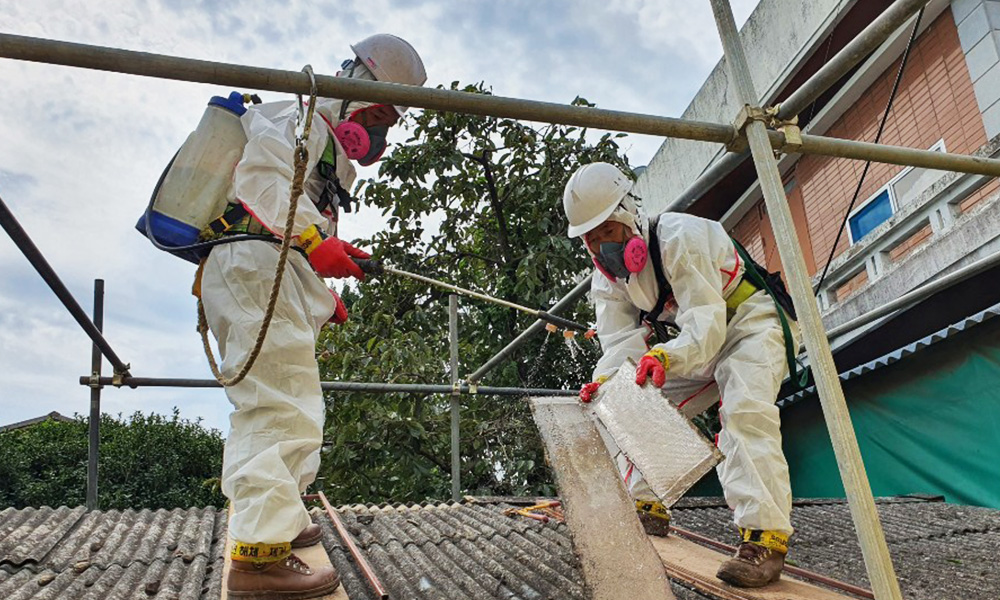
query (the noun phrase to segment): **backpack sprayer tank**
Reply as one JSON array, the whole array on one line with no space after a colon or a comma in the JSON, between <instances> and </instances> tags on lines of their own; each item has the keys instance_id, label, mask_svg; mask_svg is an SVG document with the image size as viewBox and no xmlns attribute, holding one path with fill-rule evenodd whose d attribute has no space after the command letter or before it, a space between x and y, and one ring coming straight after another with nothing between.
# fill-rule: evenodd
<instances>
[{"instance_id":1,"label":"backpack sprayer tank","mask_svg":"<svg viewBox=\"0 0 1000 600\"><path fill-rule=\"evenodd\" d=\"M233 92L227 97L216 96L212 97L197 127L187 138L160 178L146 211L136 224L136 229L148 237L152 235L154 245L192 262L196 262L207 253L209 248L187 248L198 243L202 232L212 221L222 215L230 199L233 172L243 153L247 138L239 118L246 112L243 93Z\"/></svg>"}]
</instances>

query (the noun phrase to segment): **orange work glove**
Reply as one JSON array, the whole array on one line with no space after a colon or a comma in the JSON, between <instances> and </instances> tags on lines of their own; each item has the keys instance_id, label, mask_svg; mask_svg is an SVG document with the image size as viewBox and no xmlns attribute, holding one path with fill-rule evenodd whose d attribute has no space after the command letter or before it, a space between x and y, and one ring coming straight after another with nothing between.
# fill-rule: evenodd
<instances>
[{"instance_id":1,"label":"orange work glove","mask_svg":"<svg viewBox=\"0 0 1000 600\"><path fill-rule=\"evenodd\" d=\"M662 387L665 383L666 379L666 371L669 366L669 359L665 351L657 348L653 348L642 357L636 369L636 376L635 380L636 384L641 386L646 383L647 377L651 376L653 385L658 388Z\"/></svg>"}]
</instances>

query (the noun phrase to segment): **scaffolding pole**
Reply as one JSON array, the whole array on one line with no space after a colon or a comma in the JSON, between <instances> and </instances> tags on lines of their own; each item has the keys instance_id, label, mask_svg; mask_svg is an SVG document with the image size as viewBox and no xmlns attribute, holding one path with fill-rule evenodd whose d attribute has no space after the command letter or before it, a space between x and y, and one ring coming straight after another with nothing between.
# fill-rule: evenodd
<instances>
[{"instance_id":1,"label":"scaffolding pole","mask_svg":"<svg viewBox=\"0 0 1000 600\"><path fill-rule=\"evenodd\" d=\"M806 346L808 350L821 403L868 574L876 600L903 600L891 559L830 348L815 299L774 154L769 142L765 122L751 118L746 125L746 133L777 243L780 257L785 268ZM758 99L750 75L750 70L728 0L710 0L722 40L728 69L740 100L747 106L753 106Z\"/></svg>"},{"instance_id":2,"label":"scaffolding pole","mask_svg":"<svg viewBox=\"0 0 1000 600\"><path fill-rule=\"evenodd\" d=\"M897 0L892 4L786 99L777 105L779 119L791 119L799 114L887 40L894 32L898 30L922 8L926 5L928 0Z\"/></svg>"},{"instance_id":3,"label":"scaffolding pole","mask_svg":"<svg viewBox=\"0 0 1000 600\"><path fill-rule=\"evenodd\" d=\"M348 100L359 100L470 114L729 144L741 137L732 125L681 119L488 95L331 76L315 75L317 95ZM311 92L311 79L306 73L199 60L0 33L0 57L176 80L290 93L304 94ZM783 133L769 132L769 142L774 149L863 160L995 176L1000 176L1000 161L983 158L806 135L802 135L802 144L787 144Z\"/></svg>"},{"instance_id":4,"label":"scaffolding pole","mask_svg":"<svg viewBox=\"0 0 1000 600\"><path fill-rule=\"evenodd\" d=\"M783 102L778 104L779 112L778 119L791 119L799 114L881 45L922 7L926 4L927 0L897 0L839 51ZM711 165L670 204L667 211L685 211L722 179L742 164L750 155L749 149L741 152L730 152Z\"/></svg>"},{"instance_id":5,"label":"scaffolding pole","mask_svg":"<svg viewBox=\"0 0 1000 600\"><path fill-rule=\"evenodd\" d=\"M450 401L451 433L451 456L452 500L457 502L460 498L460 401L458 391L459 385L458 362L458 298L456 294L449 294L449 335L450 357L450 370L451 384L453 389Z\"/></svg>"},{"instance_id":6,"label":"scaffolding pole","mask_svg":"<svg viewBox=\"0 0 1000 600\"><path fill-rule=\"evenodd\" d=\"M382 393L451 394L456 390L451 385L439 384L397 384L358 382L328 381L321 383L322 390L327 391ZM135 389L141 387L215 388L222 388L221 384L214 379L168 378L157 378L125 376L118 383L115 378L100 377L98 383L103 386L110 385ZM479 386L462 383L458 387L458 393L463 395L498 396L577 396L577 390ZM80 385L90 385L92 381L90 375L80 377L79 381Z\"/></svg>"},{"instance_id":7,"label":"scaffolding pole","mask_svg":"<svg viewBox=\"0 0 1000 600\"><path fill-rule=\"evenodd\" d=\"M87 510L99 510L98 491L98 467L100 432L100 403L102 386L98 382L101 376L102 364L102 352L96 342L92 346L92 356L90 392L89 439L86 502ZM103 327L104 305L104 281L100 279L94 279L94 288L93 321L97 330L102 331Z\"/></svg>"},{"instance_id":8,"label":"scaffolding pole","mask_svg":"<svg viewBox=\"0 0 1000 600\"><path fill-rule=\"evenodd\" d=\"M99 329L76 300L23 228L19 223L4 201L0 197L0 224L15 244L96 346L112 365L116 374L128 374L129 368L116 354Z\"/></svg>"},{"instance_id":9,"label":"scaffolding pole","mask_svg":"<svg viewBox=\"0 0 1000 600\"><path fill-rule=\"evenodd\" d=\"M466 379L471 383L479 382L484 375L500 364L516 350L522 346L535 334L542 330L546 324L546 320L538 319L512 341ZM578 284L549 310L547 314L551 315L560 313L575 304L579 299L583 297L590 288L591 276L588 276Z\"/></svg>"}]
</instances>

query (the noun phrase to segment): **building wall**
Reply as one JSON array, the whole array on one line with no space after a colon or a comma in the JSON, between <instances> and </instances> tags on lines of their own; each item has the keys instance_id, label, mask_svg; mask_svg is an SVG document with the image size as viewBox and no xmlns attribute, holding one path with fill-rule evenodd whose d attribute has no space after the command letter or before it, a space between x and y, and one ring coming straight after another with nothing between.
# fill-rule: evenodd
<instances>
[{"instance_id":1,"label":"building wall","mask_svg":"<svg viewBox=\"0 0 1000 600\"><path fill-rule=\"evenodd\" d=\"M984 119L987 136L991 138L1000 133L1000 0L953 0L952 5L952 12L957 23L959 36L966 58L977 100Z\"/></svg>"},{"instance_id":2,"label":"building wall","mask_svg":"<svg viewBox=\"0 0 1000 600\"><path fill-rule=\"evenodd\" d=\"M939 15L918 38L913 47L882 137L881 143L928 149L943 138L946 151L967 154L986 144L987 136L952 12L946 10ZM793 214L799 213L796 222L811 274L824 267L864 166L862 161L820 156L803 156L785 178ZM832 125L825 135L846 139L874 141L900 62L898 58L843 116ZM774 249L774 241L761 203L757 209L749 211L734 229L733 234L740 240L759 240L756 258L773 270L781 268ZM872 163L857 201L862 203L903 170L900 166ZM902 258L930 236L930 228L924 228L891 253L893 261ZM998 189L998 182L994 181L975 193L961 205L966 210ZM864 285L868 278L862 275L841 289L838 295L843 296ZM849 247L846 231L837 245L836 256Z\"/></svg>"},{"instance_id":3,"label":"building wall","mask_svg":"<svg viewBox=\"0 0 1000 600\"><path fill-rule=\"evenodd\" d=\"M829 31L857 0L761 0L741 30L740 35L749 63L754 66L750 76L765 105L772 103L776 94L787 82L800 62ZM646 200L650 212L662 211L710 163L720 150L719 145L695 141L667 138L637 183L637 193ZM683 114L682 118L730 124L743 104L738 101L724 61L719 61ZM700 4L698 10L708 10L708 4ZM713 30L703 32L707 36L718 35Z\"/></svg>"}]
</instances>

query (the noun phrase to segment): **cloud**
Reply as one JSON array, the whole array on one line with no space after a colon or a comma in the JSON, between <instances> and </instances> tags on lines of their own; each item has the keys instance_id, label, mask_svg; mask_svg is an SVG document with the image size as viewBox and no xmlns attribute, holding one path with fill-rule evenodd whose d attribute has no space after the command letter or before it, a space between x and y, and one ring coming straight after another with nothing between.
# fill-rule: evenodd
<instances>
[{"instance_id":1,"label":"cloud","mask_svg":"<svg viewBox=\"0 0 1000 600\"><path fill-rule=\"evenodd\" d=\"M422 53L432 85L485 81L499 95L567 103L579 94L605 108L678 116L722 54L708 5L677 0L450 2L425 3L408 0L343 0L319 2L249 0L236 4L218 1L142 0L128 4L110 0L0 0L0 32L295 71L309 61L319 73L334 73L351 53L349 44L377 31L401 34ZM0 59L0 140L0 194L87 312L90 308L94 278L107 280L105 335L136 375L210 378L195 329L194 303L189 293L194 266L157 251L133 228L161 171L199 119L210 96L229 92L223 87ZM86 413L89 392L76 381L89 370L91 344L6 236L0 240L0 425L53 411ZM157 389L107 390L103 394L105 411L130 413L137 409L167 412L176 404L185 418L204 417L208 425L226 431L229 406L220 390ZM341 229L348 238L370 236L382 226L375 210L345 216ZM625 142L633 164L646 164L660 145L659 138L631 135ZM746 19L753 1L735 2L738 22ZM358 169L361 177L376 177L377 168ZM265 100L284 99L284 95L262 91Z\"/></svg>"}]
</instances>

